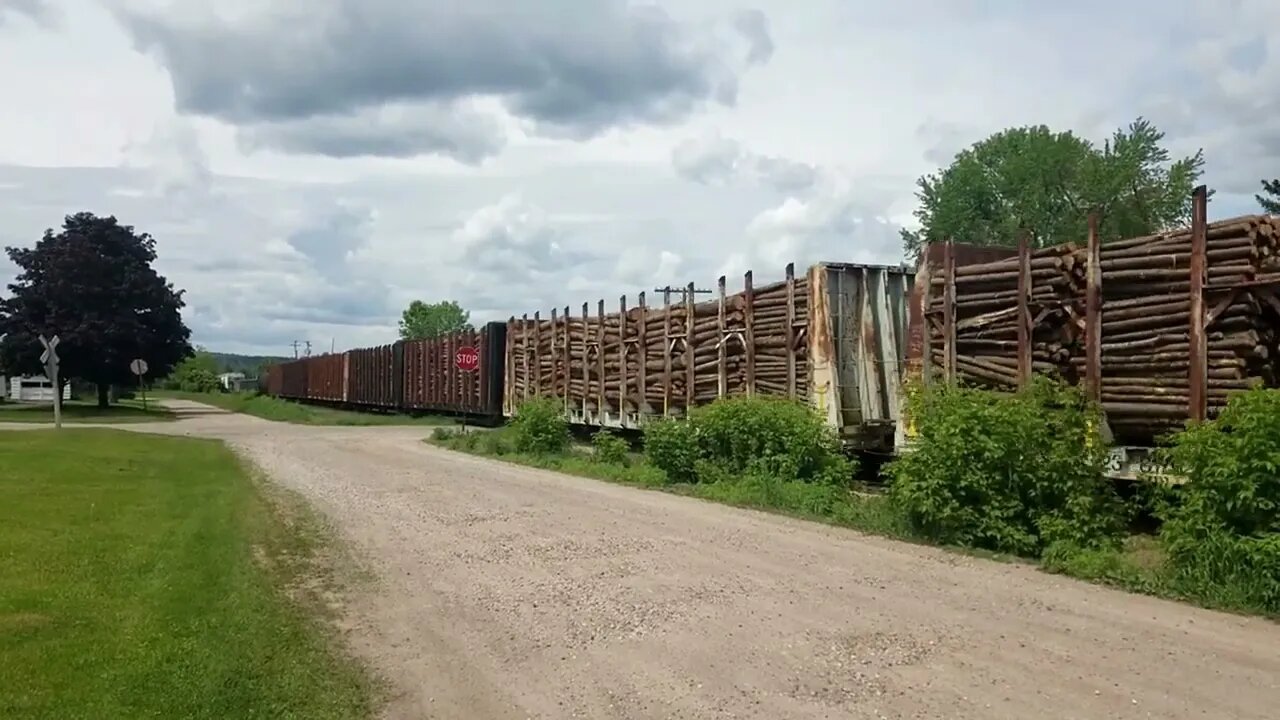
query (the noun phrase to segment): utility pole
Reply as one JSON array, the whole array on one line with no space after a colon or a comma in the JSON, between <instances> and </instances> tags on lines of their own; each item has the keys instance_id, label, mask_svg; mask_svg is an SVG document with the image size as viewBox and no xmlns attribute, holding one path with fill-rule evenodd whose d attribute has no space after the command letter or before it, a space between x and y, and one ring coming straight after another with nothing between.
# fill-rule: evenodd
<instances>
[{"instance_id":1,"label":"utility pole","mask_svg":"<svg viewBox=\"0 0 1280 720\"><path fill-rule=\"evenodd\" d=\"M681 301L686 303L690 298L688 297L689 289L686 287L673 287L669 285L668 286L654 289L654 293L662 293L664 300L664 305L670 305L671 301L671 295L674 293L680 293ZM707 289L694 289L693 294L711 294L713 290Z\"/></svg>"},{"instance_id":2,"label":"utility pole","mask_svg":"<svg viewBox=\"0 0 1280 720\"><path fill-rule=\"evenodd\" d=\"M291 343L294 353L294 357L296 360L299 356L298 352L298 348L301 342L295 340Z\"/></svg>"},{"instance_id":3,"label":"utility pole","mask_svg":"<svg viewBox=\"0 0 1280 720\"><path fill-rule=\"evenodd\" d=\"M311 354L311 341L307 340L305 343L306 350L305 351L305 356L310 358Z\"/></svg>"}]
</instances>

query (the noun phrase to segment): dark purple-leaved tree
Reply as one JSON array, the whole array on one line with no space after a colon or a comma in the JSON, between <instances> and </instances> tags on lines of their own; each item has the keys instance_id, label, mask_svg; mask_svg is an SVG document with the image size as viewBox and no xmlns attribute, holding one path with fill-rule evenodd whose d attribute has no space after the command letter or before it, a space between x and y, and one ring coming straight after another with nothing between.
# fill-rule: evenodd
<instances>
[{"instance_id":1,"label":"dark purple-leaved tree","mask_svg":"<svg viewBox=\"0 0 1280 720\"><path fill-rule=\"evenodd\" d=\"M156 258L154 238L145 233L135 233L133 227L120 224L114 216L102 217L83 212L65 217L61 232L46 231L33 248L6 247L6 252L19 271L7 298L0 298L0 367L11 373L41 374L39 334L59 336L60 377L96 384L99 407L108 405L110 385L135 382L128 366L135 357L147 361L150 377L164 377L180 361L191 354L190 332L181 319L182 293L151 267Z\"/></svg>"}]
</instances>

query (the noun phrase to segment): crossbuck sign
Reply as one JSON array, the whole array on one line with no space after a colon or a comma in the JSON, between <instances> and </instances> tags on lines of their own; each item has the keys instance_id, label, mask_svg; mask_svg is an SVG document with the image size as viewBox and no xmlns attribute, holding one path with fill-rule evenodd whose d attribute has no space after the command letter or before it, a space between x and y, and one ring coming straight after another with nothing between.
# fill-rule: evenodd
<instances>
[{"instance_id":1,"label":"crossbuck sign","mask_svg":"<svg viewBox=\"0 0 1280 720\"><path fill-rule=\"evenodd\" d=\"M40 358L41 363L45 365L45 373L53 388L55 428L61 428L61 387L58 377L58 368L59 358L56 351L60 339L56 334L50 339L46 339L44 335L40 335L38 339L44 349Z\"/></svg>"}]
</instances>

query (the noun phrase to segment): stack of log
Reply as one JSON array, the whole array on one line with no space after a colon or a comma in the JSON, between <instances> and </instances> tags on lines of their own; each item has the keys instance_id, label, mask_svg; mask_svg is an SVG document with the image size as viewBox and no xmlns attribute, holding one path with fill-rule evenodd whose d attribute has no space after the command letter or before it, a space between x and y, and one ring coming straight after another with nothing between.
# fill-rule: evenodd
<instances>
[{"instance_id":1,"label":"stack of log","mask_svg":"<svg viewBox=\"0 0 1280 720\"><path fill-rule=\"evenodd\" d=\"M957 378L972 384L1007 390L1017 387L1019 257L1014 255L1005 260L960 266L955 268L955 370ZM1033 371L1047 373L1061 371L1071 356L1070 304L1073 298L1083 293L1085 275L1083 258L1074 245L1063 245L1031 251L1029 307L1032 323L1031 339ZM936 268L930 280L928 311L936 318L941 318L945 304L946 276ZM931 356L934 366L941 370L945 367L945 323L940 320L929 324Z\"/></svg>"},{"instance_id":2,"label":"stack of log","mask_svg":"<svg viewBox=\"0 0 1280 720\"><path fill-rule=\"evenodd\" d=\"M1117 436L1146 440L1182 425L1188 415L1190 392L1191 231L1184 230L1103 244L1100 249L1102 311L1101 398L1110 426ZM1233 218L1207 225L1204 304L1207 353L1207 413L1211 418L1225 406L1228 393L1259 383L1273 386L1277 380L1277 321L1275 296L1264 281L1276 278L1277 242L1280 238L1280 220L1258 215ZM1083 373L1084 346L1072 362Z\"/></svg>"},{"instance_id":3,"label":"stack of log","mask_svg":"<svg viewBox=\"0 0 1280 720\"><path fill-rule=\"evenodd\" d=\"M804 397L809 386L805 328L808 320L807 281L802 277L752 289L751 273L747 273L745 291L725 296L721 277L721 298L702 302L682 302L678 295L659 307L649 307L642 293L637 307L628 308L624 295L618 311L606 314L601 300L594 311L585 303L578 314L552 311L552 318L512 318L508 324L507 386L514 404L538 394L564 398L571 409L583 408L595 412L655 414L682 414L687 406L707 404L722 395L745 394L750 386L755 394Z\"/></svg>"},{"instance_id":4,"label":"stack of log","mask_svg":"<svg viewBox=\"0 0 1280 720\"><path fill-rule=\"evenodd\" d=\"M1106 243L1100 246L1101 399L1109 424L1118 440L1148 441L1185 423L1190 404L1191 230L1187 229ZM1280 219L1255 214L1208 224L1203 303L1207 352L1207 413L1211 417L1225 406L1228 393L1257 384L1280 385L1280 303L1273 290L1280 285ZM1003 260L954 268L955 375L961 380L1006 390L1017 386L1018 346L1017 338L1019 258L1015 255ZM1070 382L1083 382L1086 374L1086 302L1088 249L1075 244L1032 250L1029 303L1031 352L1034 372L1058 374ZM943 267L933 266L929 288L931 358L938 373L945 369L945 298L947 277Z\"/></svg>"}]
</instances>

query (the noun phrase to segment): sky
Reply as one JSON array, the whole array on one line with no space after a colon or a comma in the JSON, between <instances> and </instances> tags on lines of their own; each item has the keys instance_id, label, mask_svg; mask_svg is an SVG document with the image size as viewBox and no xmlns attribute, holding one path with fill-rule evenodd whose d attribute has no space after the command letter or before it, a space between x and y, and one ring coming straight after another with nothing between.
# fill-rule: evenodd
<instances>
[{"instance_id":1,"label":"sky","mask_svg":"<svg viewBox=\"0 0 1280 720\"><path fill-rule=\"evenodd\" d=\"M29 246L74 211L109 215L157 238L157 270L185 291L184 317L196 343L217 351L288 355L295 340L337 350L391 342L400 313L411 300L457 300L480 322L619 298L664 285L712 287L722 273L735 291L750 268L760 284L820 260L895 264L903 261L898 229L912 226L917 178L945 166L957 151L1007 127L1039 122L1100 141L1141 115L1163 130L1174 157L1205 151L1205 183L1215 190L1209 219L1253 212L1260 179L1280 175L1280 34L1280 1L1254 0L1034 3L1023 0L679 0L312 0L305 2L110 0L0 0L0 245ZM0 284L16 271L0 256Z\"/></svg>"}]
</instances>

